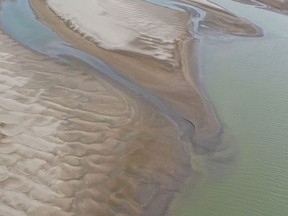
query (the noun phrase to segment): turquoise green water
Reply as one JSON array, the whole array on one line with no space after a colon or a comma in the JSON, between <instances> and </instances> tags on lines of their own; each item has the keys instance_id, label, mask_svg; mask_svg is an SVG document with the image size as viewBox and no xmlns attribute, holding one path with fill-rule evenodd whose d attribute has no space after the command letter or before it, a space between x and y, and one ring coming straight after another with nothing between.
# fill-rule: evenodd
<instances>
[{"instance_id":1,"label":"turquoise green water","mask_svg":"<svg viewBox=\"0 0 288 216\"><path fill-rule=\"evenodd\" d=\"M233 159L224 163L208 160L207 170L202 173L202 177L197 184L189 189L179 197L171 211L171 215L176 216L288 216L288 63L287 59L288 49L287 26L288 17L264 10L256 9L251 6L246 6L228 1L217 0L217 2L259 25L265 31L265 37L252 39L213 40L202 40L202 59L203 79L207 91L224 126L224 133L230 135L233 149Z\"/></svg>"}]
</instances>

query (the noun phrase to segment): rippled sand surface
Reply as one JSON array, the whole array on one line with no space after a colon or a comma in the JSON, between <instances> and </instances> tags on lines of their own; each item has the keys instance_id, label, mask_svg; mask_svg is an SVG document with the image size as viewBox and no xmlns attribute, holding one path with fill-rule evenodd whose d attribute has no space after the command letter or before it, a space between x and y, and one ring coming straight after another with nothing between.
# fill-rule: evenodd
<instances>
[{"instance_id":1,"label":"rippled sand surface","mask_svg":"<svg viewBox=\"0 0 288 216\"><path fill-rule=\"evenodd\" d=\"M179 184L190 171L190 159L183 145L178 139L177 129L167 118L150 105L121 90L117 89L100 77L94 75L87 67L58 64L44 57L27 50L0 32L0 135L0 215L28 216L39 215L96 215L136 215L161 215L179 188ZM154 208L154 214L148 212Z\"/></svg>"},{"instance_id":2,"label":"rippled sand surface","mask_svg":"<svg viewBox=\"0 0 288 216\"><path fill-rule=\"evenodd\" d=\"M222 128L212 107L203 91L199 74L199 34L204 34L224 37L228 35L245 36L263 36L261 29L247 20L230 12L216 4L203 0L179 0L177 10L137 0L80 1L53 0L47 1L29 0L40 20L49 26L73 46L94 56L114 68L126 79L155 95L171 113L187 124L195 126L195 130L185 134L185 138L192 138L192 143L185 143L182 135L188 131L180 131L179 126L140 95L136 95L75 59L66 59L68 63L60 63L26 49L1 32L0 37L0 202L0 215L48 215L103 216L107 215L156 216L167 215L168 209L175 195L183 186L185 181L193 172L191 161L195 160L191 154L201 154L215 150L221 155ZM198 144L205 148L190 153L189 148L199 147ZM114 37L116 32L120 37Z\"/></svg>"}]
</instances>

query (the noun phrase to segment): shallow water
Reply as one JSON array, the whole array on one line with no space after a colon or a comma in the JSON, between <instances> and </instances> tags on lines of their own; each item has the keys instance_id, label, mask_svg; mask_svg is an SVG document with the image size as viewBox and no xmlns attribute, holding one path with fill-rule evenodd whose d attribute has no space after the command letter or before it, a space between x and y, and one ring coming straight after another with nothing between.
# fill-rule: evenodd
<instances>
[{"instance_id":1,"label":"shallow water","mask_svg":"<svg viewBox=\"0 0 288 216\"><path fill-rule=\"evenodd\" d=\"M282 27L287 26L288 17L279 14L230 1L217 0L215 2L257 24L264 30L264 37L252 39L233 38L228 40L212 39L202 39L201 56L202 60L203 78L208 93L225 127L224 131L233 137L233 147L235 156L226 170L223 172L223 163L207 160L207 172L203 176L200 183L192 188L189 192L181 196L172 209L171 215L180 216L189 216L193 215L202 216L218 215L223 216L245 216L250 215L257 216L288 215L288 142L288 88L287 84L288 78L287 60L288 46L287 30Z\"/></svg>"},{"instance_id":2,"label":"shallow water","mask_svg":"<svg viewBox=\"0 0 288 216\"><path fill-rule=\"evenodd\" d=\"M288 50L283 44L288 43L286 39L274 41L263 39L259 41L251 40L220 44L204 43L203 48L203 56L205 72L205 80L209 94L222 120L226 126L225 130L233 136L237 157L235 158L233 170L227 176L227 172L221 179L217 171L219 164L211 162L209 163L217 174L208 173L201 184L192 189L190 196L186 197L173 211L173 215L214 215L233 215L237 216L252 215L288 215L288 165L287 156L288 148L287 144L288 136L287 132L288 128L288 99L287 94L288 90L287 83L288 78L285 54ZM215 55L208 50L222 50ZM218 64L224 60L224 64ZM234 57L237 52L237 58Z\"/></svg>"},{"instance_id":3,"label":"shallow water","mask_svg":"<svg viewBox=\"0 0 288 216\"><path fill-rule=\"evenodd\" d=\"M245 216L250 215L257 216L288 215L288 147L287 143L288 137L288 98L287 94L288 90L287 83L288 79L287 60L288 46L284 46L288 41L288 31L284 29L288 22L287 16L278 14L249 5L244 5L230 1L214 0L214 2L219 4L236 14L244 17L257 25L264 30L265 37L252 39L246 38L218 39L211 37L205 39L205 35L202 35L201 44L202 78L208 93L224 126L224 135L229 134L233 141L232 152L229 158L221 157L226 152L220 152L220 159L208 157L204 157L205 165L200 172L202 176L198 184L189 187L177 199L171 209L170 216L217 216ZM51 31L51 35L45 39L47 35L37 34L37 37L41 38L41 43L37 44L36 36L27 31L27 35L14 31L15 24L25 27L17 30L23 30L27 29L27 23L22 23L15 17L2 13L2 24L11 35L26 45L41 52L42 48L48 54L57 56L62 48L67 46L68 52L73 53L68 45L57 38L58 44L54 44L56 35ZM8 11L15 10L14 3L9 2L3 7L8 7ZM169 1L162 1L150 0L165 5L173 8L172 4L165 4ZM29 10L23 1L18 1L20 7ZM3 17L8 20L10 24L3 23ZM100 64L99 69L104 68L106 72L107 68ZM81 53L86 60L90 58ZM43 38L47 45L43 47ZM22 15L17 10L18 18ZM46 31L46 27L38 32ZM34 25L28 27L35 29ZM116 77L113 73L110 77ZM156 100L155 104L159 104Z\"/></svg>"}]
</instances>

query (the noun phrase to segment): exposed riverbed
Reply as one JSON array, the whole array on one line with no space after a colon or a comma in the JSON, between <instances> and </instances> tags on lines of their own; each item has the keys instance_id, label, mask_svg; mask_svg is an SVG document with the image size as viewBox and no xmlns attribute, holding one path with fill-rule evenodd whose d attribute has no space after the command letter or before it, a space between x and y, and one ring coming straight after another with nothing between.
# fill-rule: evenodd
<instances>
[{"instance_id":1,"label":"exposed riverbed","mask_svg":"<svg viewBox=\"0 0 288 216\"><path fill-rule=\"evenodd\" d=\"M288 16L251 4L247 5L228 0L212 0L217 4L207 8L197 3L190 5L185 0L177 2L154 0L148 1L175 10L187 10L196 14L191 23L191 28L199 45L199 80L219 117L223 133L220 140L203 149L193 145L194 126L168 104L159 96L124 76L113 67L87 53L74 48L46 26L37 20L27 1L1 1L0 26L12 39L1 33L1 74L0 105L1 136L0 215L37 215L44 210L49 215L94 215L95 210L101 213L136 215L145 214L151 216L165 215L170 205L168 216L267 216L288 214L288 144L288 87L287 59L288 25ZM232 14L245 18L238 27L227 25L227 20L236 19ZM216 26L212 17L217 16L222 13L231 18L220 20ZM187 178L187 187L178 186ZM202 22L208 13L208 20Z\"/></svg>"}]
</instances>

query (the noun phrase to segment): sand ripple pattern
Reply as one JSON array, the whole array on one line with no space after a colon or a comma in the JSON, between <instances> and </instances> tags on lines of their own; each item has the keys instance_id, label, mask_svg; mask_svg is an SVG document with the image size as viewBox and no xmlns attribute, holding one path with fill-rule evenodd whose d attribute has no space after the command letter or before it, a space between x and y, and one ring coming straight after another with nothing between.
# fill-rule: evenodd
<instances>
[{"instance_id":1,"label":"sand ripple pattern","mask_svg":"<svg viewBox=\"0 0 288 216\"><path fill-rule=\"evenodd\" d=\"M174 125L154 108L145 102L138 101L116 89L110 84L95 76L84 67L75 67L63 64L57 64L42 56L32 53L19 45L6 36L0 33L0 216L6 216L43 215L47 216L78 215L92 216L119 215L163 215L175 192L179 190L179 182L187 175L190 168L189 158L183 146L179 141Z\"/></svg>"}]
</instances>

